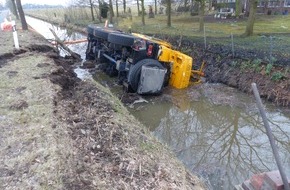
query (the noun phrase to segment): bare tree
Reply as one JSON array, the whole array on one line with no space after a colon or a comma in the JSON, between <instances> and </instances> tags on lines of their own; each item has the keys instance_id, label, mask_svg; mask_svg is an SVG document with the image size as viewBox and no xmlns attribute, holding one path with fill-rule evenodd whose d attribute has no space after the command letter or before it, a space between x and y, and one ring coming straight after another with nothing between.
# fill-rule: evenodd
<instances>
[{"instance_id":1,"label":"bare tree","mask_svg":"<svg viewBox=\"0 0 290 190\"><path fill-rule=\"evenodd\" d=\"M204 21L205 5L205 0L201 0L197 1L199 2L199 30L200 32L204 31Z\"/></svg>"},{"instance_id":2,"label":"bare tree","mask_svg":"<svg viewBox=\"0 0 290 190\"><path fill-rule=\"evenodd\" d=\"M110 19L109 17L110 23L113 23L113 19L114 15L113 7L112 0L109 0L109 7Z\"/></svg>"},{"instance_id":3,"label":"bare tree","mask_svg":"<svg viewBox=\"0 0 290 190\"><path fill-rule=\"evenodd\" d=\"M138 16L140 16L140 11L139 4L139 0L137 0L137 6Z\"/></svg>"},{"instance_id":4,"label":"bare tree","mask_svg":"<svg viewBox=\"0 0 290 190\"><path fill-rule=\"evenodd\" d=\"M155 0L155 15L157 15L157 0Z\"/></svg>"},{"instance_id":5,"label":"bare tree","mask_svg":"<svg viewBox=\"0 0 290 190\"><path fill-rule=\"evenodd\" d=\"M125 14L126 12L126 0L123 0L123 10Z\"/></svg>"},{"instance_id":6,"label":"bare tree","mask_svg":"<svg viewBox=\"0 0 290 190\"><path fill-rule=\"evenodd\" d=\"M246 37L249 36L253 35L253 29L255 21L255 17L257 8L258 1L256 0L249 0L250 4L250 10L248 19L246 28L245 32L242 36Z\"/></svg>"},{"instance_id":7,"label":"bare tree","mask_svg":"<svg viewBox=\"0 0 290 190\"><path fill-rule=\"evenodd\" d=\"M171 0L167 0L166 4L167 2L167 12L166 10L167 14L167 27L171 27Z\"/></svg>"},{"instance_id":8,"label":"bare tree","mask_svg":"<svg viewBox=\"0 0 290 190\"><path fill-rule=\"evenodd\" d=\"M116 17L119 17L118 2L118 0L116 0L115 4L116 2Z\"/></svg>"},{"instance_id":9,"label":"bare tree","mask_svg":"<svg viewBox=\"0 0 290 190\"><path fill-rule=\"evenodd\" d=\"M93 9L94 5L92 0L89 0L90 8L91 12L92 20L95 21L94 13Z\"/></svg>"},{"instance_id":10,"label":"bare tree","mask_svg":"<svg viewBox=\"0 0 290 190\"><path fill-rule=\"evenodd\" d=\"M184 0L184 8L186 8L188 5L188 0ZM187 9L185 9L185 10L186 10Z\"/></svg>"},{"instance_id":11,"label":"bare tree","mask_svg":"<svg viewBox=\"0 0 290 190\"><path fill-rule=\"evenodd\" d=\"M238 16L240 15L241 11L241 0L236 0L235 5L235 15Z\"/></svg>"},{"instance_id":12,"label":"bare tree","mask_svg":"<svg viewBox=\"0 0 290 190\"><path fill-rule=\"evenodd\" d=\"M145 23L145 13L144 0L141 0L141 4L142 14L142 24L144 27Z\"/></svg>"},{"instance_id":13,"label":"bare tree","mask_svg":"<svg viewBox=\"0 0 290 190\"><path fill-rule=\"evenodd\" d=\"M17 7L21 21L23 31L24 30L28 30L28 26L25 18L24 12L22 7L21 0L16 0Z\"/></svg>"}]
</instances>

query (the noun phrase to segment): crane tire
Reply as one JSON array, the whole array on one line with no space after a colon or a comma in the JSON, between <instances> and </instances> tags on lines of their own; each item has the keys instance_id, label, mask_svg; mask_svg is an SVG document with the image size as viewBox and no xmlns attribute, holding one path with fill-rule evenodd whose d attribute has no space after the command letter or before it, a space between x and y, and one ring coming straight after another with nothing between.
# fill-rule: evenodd
<instances>
[{"instance_id":1,"label":"crane tire","mask_svg":"<svg viewBox=\"0 0 290 190\"><path fill-rule=\"evenodd\" d=\"M110 33L117 32L117 31L105 28L96 28L94 31L94 36L107 40L108 40L108 36Z\"/></svg>"},{"instance_id":2,"label":"crane tire","mask_svg":"<svg viewBox=\"0 0 290 190\"><path fill-rule=\"evenodd\" d=\"M129 46L129 47L133 45L136 38L136 37L133 36L128 34L120 33L110 33L108 36L108 42L115 44L121 45L124 46Z\"/></svg>"},{"instance_id":3,"label":"crane tire","mask_svg":"<svg viewBox=\"0 0 290 190\"><path fill-rule=\"evenodd\" d=\"M160 69L165 69L159 61L152 59L145 59L141 60L131 67L128 78L128 81L133 91L136 92L138 89L140 78L142 67L142 66L155 67L159 68Z\"/></svg>"}]
</instances>

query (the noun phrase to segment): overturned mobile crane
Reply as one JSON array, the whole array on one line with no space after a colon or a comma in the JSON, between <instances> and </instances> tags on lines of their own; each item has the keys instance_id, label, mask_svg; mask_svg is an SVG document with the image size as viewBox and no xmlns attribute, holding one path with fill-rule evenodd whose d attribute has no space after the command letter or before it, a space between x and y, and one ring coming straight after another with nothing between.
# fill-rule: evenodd
<instances>
[{"instance_id":1,"label":"overturned mobile crane","mask_svg":"<svg viewBox=\"0 0 290 190\"><path fill-rule=\"evenodd\" d=\"M119 83L124 85L129 92L136 92L139 94L157 94L161 92L164 86L169 84L174 87L180 89L188 87L191 77L195 77L198 79L203 75L202 70L203 64L199 70L192 70L193 58L178 51L172 50L172 45L164 41L137 33L128 34L120 31L109 28L103 28L93 25L89 25L87 29L88 31L88 46L86 52L86 60L94 60L98 63L106 63L104 70L109 76L118 76Z\"/></svg>"}]
</instances>

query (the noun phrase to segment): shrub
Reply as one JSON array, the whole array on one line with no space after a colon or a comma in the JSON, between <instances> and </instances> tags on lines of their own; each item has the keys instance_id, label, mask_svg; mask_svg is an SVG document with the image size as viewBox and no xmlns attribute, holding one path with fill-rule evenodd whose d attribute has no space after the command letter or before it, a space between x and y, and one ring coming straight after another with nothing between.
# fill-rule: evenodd
<instances>
[{"instance_id":1,"label":"shrub","mask_svg":"<svg viewBox=\"0 0 290 190\"><path fill-rule=\"evenodd\" d=\"M267 64L265 73L268 75L269 75L273 67L274 66L270 63L268 64Z\"/></svg>"},{"instance_id":2,"label":"shrub","mask_svg":"<svg viewBox=\"0 0 290 190\"><path fill-rule=\"evenodd\" d=\"M252 68L253 68L255 72L260 72L261 70L261 64L262 60L260 59L254 59L252 62Z\"/></svg>"},{"instance_id":3,"label":"shrub","mask_svg":"<svg viewBox=\"0 0 290 190\"><path fill-rule=\"evenodd\" d=\"M108 3L104 2L102 4L101 2L99 7L100 13L102 18L107 18L107 14L109 9Z\"/></svg>"},{"instance_id":4,"label":"shrub","mask_svg":"<svg viewBox=\"0 0 290 190\"><path fill-rule=\"evenodd\" d=\"M281 80L285 78L284 74L283 74L280 72L277 72L273 73L273 74L271 78L271 80L276 81L277 81Z\"/></svg>"}]
</instances>

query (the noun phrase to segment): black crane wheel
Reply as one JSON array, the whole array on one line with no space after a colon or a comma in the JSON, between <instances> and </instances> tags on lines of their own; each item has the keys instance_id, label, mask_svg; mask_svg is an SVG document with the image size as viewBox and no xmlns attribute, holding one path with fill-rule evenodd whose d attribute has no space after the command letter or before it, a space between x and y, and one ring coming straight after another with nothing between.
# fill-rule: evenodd
<instances>
[{"instance_id":1,"label":"black crane wheel","mask_svg":"<svg viewBox=\"0 0 290 190\"><path fill-rule=\"evenodd\" d=\"M128 34L120 33L110 33L108 36L108 42L115 44L121 45L124 46L129 46L129 47L133 45L136 38L136 37L133 36Z\"/></svg>"},{"instance_id":2,"label":"black crane wheel","mask_svg":"<svg viewBox=\"0 0 290 190\"><path fill-rule=\"evenodd\" d=\"M102 28L96 27L95 26L93 35L99 38L101 38L105 40L108 40L108 37L110 33L114 33L114 32L118 33L118 31L112 29L106 28Z\"/></svg>"},{"instance_id":3,"label":"black crane wheel","mask_svg":"<svg viewBox=\"0 0 290 190\"><path fill-rule=\"evenodd\" d=\"M152 59L145 59L141 60L131 67L129 74L128 81L133 91L136 92L138 88L140 79L141 72L142 66L155 67L161 69L165 69L159 61Z\"/></svg>"}]
</instances>

